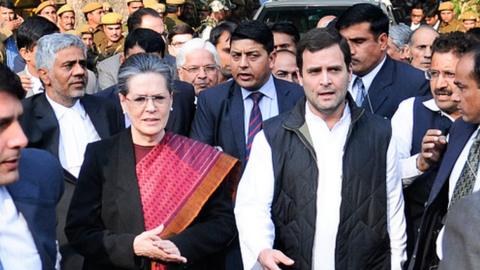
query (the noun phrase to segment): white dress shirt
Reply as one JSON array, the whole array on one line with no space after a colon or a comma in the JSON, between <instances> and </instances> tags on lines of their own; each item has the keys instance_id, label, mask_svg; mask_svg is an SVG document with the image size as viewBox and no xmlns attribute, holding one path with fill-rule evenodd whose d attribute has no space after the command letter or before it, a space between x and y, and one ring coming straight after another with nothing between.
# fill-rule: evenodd
<instances>
[{"instance_id":1,"label":"white dress shirt","mask_svg":"<svg viewBox=\"0 0 480 270\"><path fill-rule=\"evenodd\" d=\"M370 87L373 82L373 81L380 70L383 66L386 60L386 56L384 56L384 57L380 63L373 69L367 74L361 77L367 97L365 98L364 102L368 102L369 98L367 99ZM350 93L354 99L359 96L357 92L362 91L358 88L360 87L354 86L355 79L359 76L352 74L352 79L349 84L349 88L348 88Z\"/></svg>"},{"instance_id":2,"label":"white dress shirt","mask_svg":"<svg viewBox=\"0 0 480 270\"><path fill-rule=\"evenodd\" d=\"M101 140L94 126L79 100L71 107L69 108L55 102L46 95L48 101L52 107L58 122L60 132L59 145L59 159L63 168L70 172L73 176L78 177L81 165L82 165L87 144L96 141Z\"/></svg>"},{"instance_id":3,"label":"white dress shirt","mask_svg":"<svg viewBox=\"0 0 480 270\"><path fill-rule=\"evenodd\" d=\"M341 119L330 131L324 121L311 113L307 105L306 114L306 120L312 138L316 153L328 153L324 155L317 155L319 170L319 175L317 193L317 206L316 231L314 241L312 264L314 269L334 269L336 237L339 221L341 197L343 148L350 123L350 112L347 106ZM275 236L275 230L271 215L271 208L274 190L274 178L272 160L272 152L262 130L254 139L250 157L238 188L235 207L235 213L244 268L248 270L253 269L262 269L257 260L260 251L272 247ZM406 242L404 208L401 180L397 170L396 144L392 138L388 148L387 159L387 191L387 227L390 239L392 269L400 269L406 258L405 250Z\"/></svg>"},{"instance_id":4,"label":"white dress shirt","mask_svg":"<svg viewBox=\"0 0 480 270\"><path fill-rule=\"evenodd\" d=\"M480 132L480 126L471 136L465 145L465 146L456 161L450 175L449 180L449 194L448 192L449 200L449 207L450 205L450 201L453 195L454 190L457 182L461 174L461 172L467 160L470 149L474 141L474 139L478 132ZM440 232L437 238L436 245L437 256L441 259L443 258L443 252L442 247L444 231L444 226ZM480 190L480 181L478 181L480 170L480 165L476 173L476 178L472 193Z\"/></svg>"},{"instance_id":5,"label":"white dress shirt","mask_svg":"<svg viewBox=\"0 0 480 270\"><path fill-rule=\"evenodd\" d=\"M258 91L264 95L259 103L259 107L262 114L262 120L264 121L279 114L278 101L276 90L272 74L268 80ZM244 117L245 137L245 141L248 142L248 131L251 111L253 107L253 100L249 96L252 92L242 88L241 89L243 99L244 109Z\"/></svg>"},{"instance_id":6,"label":"white dress shirt","mask_svg":"<svg viewBox=\"0 0 480 270\"><path fill-rule=\"evenodd\" d=\"M42 270L42 263L39 254L25 218L23 216L17 209L6 187L0 185L0 261L4 270L14 270L19 269L38 270Z\"/></svg>"},{"instance_id":7,"label":"white dress shirt","mask_svg":"<svg viewBox=\"0 0 480 270\"><path fill-rule=\"evenodd\" d=\"M391 119L392 129L392 135L397 143L397 150L400 161L400 168L402 180L404 185L407 186L413 182L416 177L423 173L417 169L416 160L419 154L410 155L411 151L413 131L414 103L415 97L412 97L401 102L397 110ZM440 110L440 109L436 104L433 98L422 103L428 109L434 112L439 112L443 116L447 117L453 122L455 119L448 114Z\"/></svg>"},{"instance_id":8,"label":"white dress shirt","mask_svg":"<svg viewBox=\"0 0 480 270\"><path fill-rule=\"evenodd\" d=\"M421 24L420 23L416 24L412 23L411 22L410 29L413 31L419 28Z\"/></svg>"}]
</instances>

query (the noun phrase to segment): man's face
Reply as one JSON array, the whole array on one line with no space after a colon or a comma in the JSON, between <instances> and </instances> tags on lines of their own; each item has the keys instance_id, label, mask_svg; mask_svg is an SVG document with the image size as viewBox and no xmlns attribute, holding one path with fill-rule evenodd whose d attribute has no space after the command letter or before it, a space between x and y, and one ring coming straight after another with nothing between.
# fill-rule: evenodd
<instances>
[{"instance_id":1,"label":"man's face","mask_svg":"<svg viewBox=\"0 0 480 270\"><path fill-rule=\"evenodd\" d=\"M340 30L341 35L346 38L350 47L352 58L352 67L353 73L359 76L362 76L368 73L380 63L385 55L387 48L388 37L386 33L382 33L376 38L370 30L370 23L366 22L363 23L355 24L349 27Z\"/></svg>"},{"instance_id":2,"label":"man's face","mask_svg":"<svg viewBox=\"0 0 480 270\"><path fill-rule=\"evenodd\" d=\"M424 14L422 9L418 9L414 8L411 12L411 20L412 24L418 24L422 21Z\"/></svg>"},{"instance_id":3,"label":"man's face","mask_svg":"<svg viewBox=\"0 0 480 270\"><path fill-rule=\"evenodd\" d=\"M471 29L476 27L477 21L475 20L463 20L462 24L465 29L465 31L467 31Z\"/></svg>"},{"instance_id":4,"label":"man's face","mask_svg":"<svg viewBox=\"0 0 480 270\"><path fill-rule=\"evenodd\" d=\"M303 60L301 79L307 100L307 104L312 112L323 119L342 112L345 105L345 99L347 92L348 83L351 78L351 73L346 65L344 61L344 57L338 45L334 45L328 48L320 50L316 52L304 51L302 56Z\"/></svg>"},{"instance_id":5,"label":"man's face","mask_svg":"<svg viewBox=\"0 0 480 270\"><path fill-rule=\"evenodd\" d=\"M60 28L64 31L66 31L74 29L75 21L75 16L74 12L69 11L62 13L59 17L59 22Z\"/></svg>"},{"instance_id":6,"label":"man's face","mask_svg":"<svg viewBox=\"0 0 480 270\"><path fill-rule=\"evenodd\" d=\"M445 53L440 53L436 52L432 57L431 67L430 67L429 71L431 75L430 84L431 91L434 98L435 102L440 109L450 114L453 114L458 111L457 107L459 102L458 96L459 92L458 88L454 84L456 74L455 73L456 66L459 60L457 56L451 52Z\"/></svg>"},{"instance_id":7,"label":"man's face","mask_svg":"<svg viewBox=\"0 0 480 270\"><path fill-rule=\"evenodd\" d=\"M276 78L286 80L295 83L299 84L299 72L296 61L296 56L292 53L285 51L277 51L273 60L273 64L272 73Z\"/></svg>"},{"instance_id":8,"label":"man's face","mask_svg":"<svg viewBox=\"0 0 480 270\"><path fill-rule=\"evenodd\" d=\"M454 14L453 10L444 10L440 12L440 16L442 21L447 23L453 20L454 16Z\"/></svg>"},{"instance_id":9,"label":"man's face","mask_svg":"<svg viewBox=\"0 0 480 270\"><path fill-rule=\"evenodd\" d=\"M113 25L104 25L103 28L105 35L110 42L115 42L119 41L122 37L122 32L121 25L119 24L115 24Z\"/></svg>"},{"instance_id":10,"label":"man's face","mask_svg":"<svg viewBox=\"0 0 480 270\"><path fill-rule=\"evenodd\" d=\"M144 7L144 5L142 1L134 1L136 2L131 2L127 4L128 14L130 15L136 11Z\"/></svg>"},{"instance_id":11,"label":"man's face","mask_svg":"<svg viewBox=\"0 0 480 270\"><path fill-rule=\"evenodd\" d=\"M220 36L217 43L216 48L218 54L220 59L221 69L221 73L226 76L231 76L230 55L230 37L231 37L230 33L225 31Z\"/></svg>"},{"instance_id":12,"label":"man's face","mask_svg":"<svg viewBox=\"0 0 480 270\"><path fill-rule=\"evenodd\" d=\"M41 10L41 11L39 15L46 18L52 22L56 24L57 22L57 16L55 7L51 6L48 6Z\"/></svg>"},{"instance_id":13,"label":"man's face","mask_svg":"<svg viewBox=\"0 0 480 270\"><path fill-rule=\"evenodd\" d=\"M61 50L57 52L53 66L50 70L40 68L40 76L45 86L48 96L53 100L58 103L68 107L72 106L76 100L85 95L85 88L87 81L86 58L82 49L73 46Z\"/></svg>"},{"instance_id":14,"label":"man's face","mask_svg":"<svg viewBox=\"0 0 480 270\"><path fill-rule=\"evenodd\" d=\"M460 102L458 107L464 121L477 124L480 123L480 90L477 83L472 75L474 68L474 63L473 54L467 54L462 57L456 66L455 85L459 88L460 92L459 96Z\"/></svg>"},{"instance_id":15,"label":"man's face","mask_svg":"<svg viewBox=\"0 0 480 270\"><path fill-rule=\"evenodd\" d=\"M432 49L432 45L434 41L439 35L436 31L429 29L422 28L416 31L412 38L410 47L411 65L417 68L425 71L430 67L431 63Z\"/></svg>"},{"instance_id":16,"label":"man's face","mask_svg":"<svg viewBox=\"0 0 480 270\"><path fill-rule=\"evenodd\" d=\"M434 27L438 20L438 15L436 15L429 17L425 17L425 21L429 26Z\"/></svg>"},{"instance_id":17,"label":"man's face","mask_svg":"<svg viewBox=\"0 0 480 270\"><path fill-rule=\"evenodd\" d=\"M271 73L271 66L272 58L262 44L250 39L243 39L239 40L231 41L231 49L230 53L231 57L231 67L233 79L242 87L248 90L253 91L258 89L266 83Z\"/></svg>"},{"instance_id":18,"label":"man's face","mask_svg":"<svg viewBox=\"0 0 480 270\"><path fill-rule=\"evenodd\" d=\"M190 34L177 34L172 37L172 41L168 46L168 48L169 54L175 57L176 56L178 52L185 43L193 38L194 37Z\"/></svg>"},{"instance_id":19,"label":"man's face","mask_svg":"<svg viewBox=\"0 0 480 270\"><path fill-rule=\"evenodd\" d=\"M11 183L17 180L19 176L18 169L20 154L20 150L26 146L28 141L18 121L19 116L21 115L23 111L21 103L17 98L4 92L0 92L0 187Z\"/></svg>"},{"instance_id":20,"label":"man's face","mask_svg":"<svg viewBox=\"0 0 480 270\"><path fill-rule=\"evenodd\" d=\"M84 33L81 35L81 39L83 43L84 43L87 48L92 48L93 46L93 34L89 33Z\"/></svg>"},{"instance_id":21,"label":"man's face","mask_svg":"<svg viewBox=\"0 0 480 270\"><path fill-rule=\"evenodd\" d=\"M218 84L219 73L219 69L214 60L213 56L210 52L205 49L198 49L192 51L186 55L184 65L180 68L178 70L180 80L190 83L194 86L195 94L198 95L202 91L206 89L214 86Z\"/></svg>"},{"instance_id":22,"label":"man's face","mask_svg":"<svg viewBox=\"0 0 480 270\"><path fill-rule=\"evenodd\" d=\"M146 15L142 17L141 20L140 28L149 29L150 29L160 34L163 34L165 30L165 28L163 20L160 18L155 17L148 15Z\"/></svg>"},{"instance_id":23,"label":"man's face","mask_svg":"<svg viewBox=\"0 0 480 270\"><path fill-rule=\"evenodd\" d=\"M11 9L4 7L0 6L0 21L13 21L15 17L15 14L13 9Z\"/></svg>"},{"instance_id":24,"label":"man's face","mask_svg":"<svg viewBox=\"0 0 480 270\"><path fill-rule=\"evenodd\" d=\"M296 45L293 37L285 33L273 32L274 40L274 50L278 50L282 49L289 50L295 53L296 53Z\"/></svg>"},{"instance_id":25,"label":"man's face","mask_svg":"<svg viewBox=\"0 0 480 270\"><path fill-rule=\"evenodd\" d=\"M91 22L92 23L98 25L101 23L101 18L105 13L105 11L101 8L96 10L95 10L91 12L87 15L89 23Z\"/></svg>"},{"instance_id":26,"label":"man's face","mask_svg":"<svg viewBox=\"0 0 480 270\"><path fill-rule=\"evenodd\" d=\"M389 38L387 44L387 54L393 59L398 61L407 62L407 57L405 52L406 50L404 46L404 48L400 48L392 41L390 37Z\"/></svg>"}]
</instances>

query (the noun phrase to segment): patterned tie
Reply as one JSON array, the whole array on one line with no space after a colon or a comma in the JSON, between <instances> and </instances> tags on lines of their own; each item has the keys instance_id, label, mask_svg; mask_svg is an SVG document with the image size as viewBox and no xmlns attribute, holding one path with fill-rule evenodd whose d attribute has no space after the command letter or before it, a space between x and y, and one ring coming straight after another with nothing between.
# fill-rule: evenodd
<instances>
[{"instance_id":1,"label":"patterned tie","mask_svg":"<svg viewBox=\"0 0 480 270\"><path fill-rule=\"evenodd\" d=\"M362 105L366 94L364 85L361 77L357 77L355 80L354 84L356 87L357 91L355 99L357 106L361 107Z\"/></svg>"},{"instance_id":2,"label":"patterned tie","mask_svg":"<svg viewBox=\"0 0 480 270\"><path fill-rule=\"evenodd\" d=\"M475 184L477 172L479 167L480 147L480 132L478 132L470 149L468 155L467 160L462 170L459 178L455 186L450 205L450 207L457 201L463 197L472 193L473 188Z\"/></svg>"},{"instance_id":3,"label":"patterned tie","mask_svg":"<svg viewBox=\"0 0 480 270\"><path fill-rule=\"evenodd\" d=\"M261 113L259 105L260 100L262 99L263 95L261 92L252 92L249 96L253 101L253 105L250 116L249 124L247 141L246 150L246 160L248 160L254 136L262 129L262 124L263 122Z\"/></svg>"}]
</instances>

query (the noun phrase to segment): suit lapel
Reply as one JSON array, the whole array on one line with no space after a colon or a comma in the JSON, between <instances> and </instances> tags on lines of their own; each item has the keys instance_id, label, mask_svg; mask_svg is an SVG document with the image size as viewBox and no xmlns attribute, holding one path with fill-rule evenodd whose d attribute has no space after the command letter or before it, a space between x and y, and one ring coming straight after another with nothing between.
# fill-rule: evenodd
<instances>
[{"instance_id":1,"label":"suit lapel","mask_svg":"<svg viewBox=\"0 0 480 270\"><path fill-rule=\"evenodd\" d=\"M131 135L131 130L129 129L120 134L116 151L112 151L115 157L115 164L112 165L112 168L117 169L117 176L116 181L118 182L117 187L118 192L116 201L120 213L125 213L125 215L121 215L121 218L126 230L136 233L142 233L145 229L143 211L136 173L135 155Z\"/></svg>"},{"instance_id":2,"label":"suit lapel","mask_svg":"<svg viewBox=\"0 0 480 270\"><path fill-rule=\"evenodd\" d=\"M386 88L393 83L393 75L395 71L394 68L394 63L387 55L384 64L379 71L372 82L368 91L368 95L372 104L373 111L376 112L381 106L389 96L391 93ZM369 105L366 99L362 107L369 110Z\"/></svg>"},{"instance_id":3,"label":"suit lapel","mask_svg":"<svg viewBox=\"0 0 480 270\"><path fill-rule=\"evenodd\" d=\"M231 115L229 120L231 125L231 130L236 144L239 151L240 157L243 160L245 153L246 142L245 141L244 111L244 106L243 99L240 87L235 83L233 83L233 92L231 97L227 103L229 102L227 110L230 110L225 113L225 116Z\"/></svg>"},{"instance_id":4,"label":"suit lapel","mask_svg":"<svg viewBox=\"0 0 480 270\"><path fill-rule=\"evenodd\" d=\"M102 139L110 136L108 128L108 117L105 112L105 110L102 110L102 104L100 104L94 100L92 100L92 97L86 94L80 101L89 117L98 134Z\"/></svg>"},{"instance_id":5,"label":"suit lapel","mask_svg":"<svg viewBox=\"0 0 480 270\"><path fill-rule=\"evenodd\" d=\"M274 77L274 82L275 90L277 95L278 109L279 114L285 111L287 107L288 109L292 107L288 105L291 101L289 103L288 97L290 90L288 87L281 87L281 82L275 78Z\"/></svg>"},{"instance_id":6,"label":"suit lapel","mask_svg":"<svg viewBox=\"0 0 480 270\"><path fill-rule=\"evenodd\" d=\"M34 113L36 120L37 125L41 132L40 131L41 140L46 141L43 144L46 150L58 157L59 139L60 134L59 133L58 121L53 110L44 93L38 97L36 106L34 108ZM34 137L36 135L31 135ZM35 140L35 138L32 139Z\"/></svg>"},{"instance_id":7,"label":"suit lapel","mask_svg":"<svg viewBox=\"0 0 480 270\"><path fill-rule=\"evenodd\" d=\"M458 124L454 130L458 131L453 133L454 136L450 137L450 140L446 151L443 157L435 182L434 186L432 188L430 197L429 201L435 199L437 195L441 190L445 183L449 181L450 174L457 160L465 145L474 131L477 129L477 125L470 124L466 123L462 120L459 120Z\"/></svg>"}]
</instances>

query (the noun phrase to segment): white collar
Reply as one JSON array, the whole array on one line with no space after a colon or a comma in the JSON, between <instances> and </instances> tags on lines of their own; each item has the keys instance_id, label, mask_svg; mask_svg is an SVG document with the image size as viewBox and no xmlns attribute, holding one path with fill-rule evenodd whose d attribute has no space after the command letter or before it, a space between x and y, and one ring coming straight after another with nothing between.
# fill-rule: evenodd
<instances>
[{"instance_id":1,"label":"white collar","mask_svg":"<svg viewBox=\"0 0 480 270\"><path fill-rule=\"evenodd\" d=\"M423 102L423 105L428 109L434 112L440 112L441 114L442 115L450 119L452 122L456 120L447 113L443 111L439 108L435 102L434 98L428 100Z\"/></svg>"},{"instance_id":2,"label":"white collar","mask_svg":"<svg viewBox=\"0 0 480 270\"><path fill-rule=\"evenodd\" d=\"M84 121L88 115L86 113L78 98L72 107L66 107L56 102L50 98L46 92L45 91L45 95L47 99L47 100L52 107L56 116L57 120L60 120L67 111L70 110L76 111L82 118Z\"/></svg>"},{"instance_id":3,"label":"white collar","mask_svg":"<svg viewBox=\"0 0 480 270\"><path fill-rule=\"evenodd\" d=\"M386 60L387 56L385 55L380 63L373 69L368 73L366 75L362 76L361 77L365 90L368 92L371 85L376 76L380 70L383 66ZM355 81L356 77L360 77L352 73L352 79L350 83L350 89L352 89L354 81Z\"/></svg>"}]
</instances>

